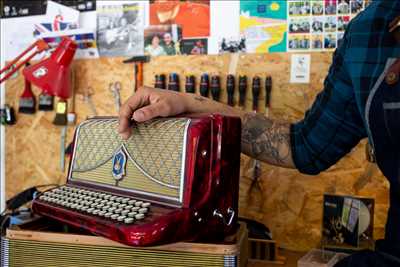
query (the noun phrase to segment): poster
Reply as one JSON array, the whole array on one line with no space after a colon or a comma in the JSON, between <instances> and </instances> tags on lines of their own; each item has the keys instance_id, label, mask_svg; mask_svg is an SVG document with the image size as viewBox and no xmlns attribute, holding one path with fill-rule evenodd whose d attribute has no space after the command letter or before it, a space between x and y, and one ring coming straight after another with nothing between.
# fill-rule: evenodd
<instances>
[{"instance_id":1,"label":"poster","mask_svg":"<svg viewBox=\"0 0 400 267\"><path fill-rule=\"evenodd\" d=\"M150 25L171 24L179 24L182 28L183 38L198 37L208 37L210 34L210 0L187 0L183 1L173 0L150 0Z\"/></svg>"},{"instance_id":2,"label":"poster","mask_svg":"<svg viewBox=\"0 0 400 267\"><path fill-rule=\"evenodd\" d=\"M311 0L289 0L287 9L288 19L288 43L287 45L288 51L332 51L336 49L341 42L348 24L355 16L365 8L366 4L366 0Z\"/></svg>"},{"instance_id":3,"label":"poster","mask_svg":"<svg viewBox=\"0 0 400 267\"><path fill-rule=\"evenodd\" d=\"M79 11L52 1L48 1L45 19L37 23L34 24L34 36L40 38L42 33L47 33L61 31L77 29L79 26L79 15L80 15Z\"/></svg>"},{"instance_id":4,"label":"poster","mask_svg":"<svg viewBox=\"0 0 400 267\"><path fill-rule=\"evenodd\" d=\"M180 42L182 38L182 31L180 27L176 25L154 25L147 27L144 31L144 53L151 56L158 56L173 55L180 54Z\"/></svg>"},{"instance_id":5,"label":"poster","mask_svg":"<svg viewBox=\"0 0 400 267\"><path fill-rule=\"evenodd\" d=\"M244 37L248 43L247 52L263 53L270 52L286 52L287 24L287 1L272 0L246 1L241 0L240 3L240 32Z\"/></svg>"},{"instance_id":6,"label":"poster","mask_svg":"<svg viewBox=\"0 0 400 267\"><path fill-rule=\"evenodd\" d=\"M116 2L109 1L105 2L97 2L97 35L98 41L97 45L99 50L100 56L124 56L143 55L143 36L144 14L144 8L140 1L128 1L120 3Z\"/></svg>"},{"instance_id":7,"label":"poster","mask_svg":"<svg viewBox=\"0 0 400 267\"><path fill-rule=\"evenodd\" d=\"M310 54L292 54L291 61L291 68L290 83L309 83L310 81L310 76L311 58Z\"/></svg>"}]
</instances>

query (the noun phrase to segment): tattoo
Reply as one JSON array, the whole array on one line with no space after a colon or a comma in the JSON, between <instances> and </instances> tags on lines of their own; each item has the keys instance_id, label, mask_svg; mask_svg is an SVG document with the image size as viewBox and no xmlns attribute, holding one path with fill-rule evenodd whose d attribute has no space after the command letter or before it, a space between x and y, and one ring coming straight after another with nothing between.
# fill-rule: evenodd
<instances>
[{"instance_id":1,"label":"tattoo","mask_svg":"<svg viewBox=\"0 0 400 267\"><path fill-rule=\"evenodd\" d=\"M194 96L194 99L198 101L203 102L207 100L203 97L199 96Z\"/></svg>"},{"instance_id":2,"label":"tattoo","mask_svg":"<svg viewBox=\"0 0 400 267\"><path fill-rule=\"evenodd\" d=\"M275 122L260 114L249 114L244 115L242 134L242 151L251 156L275 165L289 167L293 166L291 155L290 141L289 128L290 130L289 124Z\"/></svg>"}]
</instances>

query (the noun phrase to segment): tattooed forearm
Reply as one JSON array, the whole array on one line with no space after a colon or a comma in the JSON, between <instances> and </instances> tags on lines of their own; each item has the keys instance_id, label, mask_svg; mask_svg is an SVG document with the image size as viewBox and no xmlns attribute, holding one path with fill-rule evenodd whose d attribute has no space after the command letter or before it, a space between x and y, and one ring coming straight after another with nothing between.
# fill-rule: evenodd
<instances>
[{"instance_id":1,"label":"tattooed forearm","mask_svg":"<svg viewBox=\"0 0 400 267\"><path fill-rule=\"evenodd\" d=\"M290 144L290 128L289 124L276 122L271 120L260 114L247 114L243 116L242 135L242 152L263 161L276 165L286 167L294 167L292 159Z\"/></svg>"}]
</instances>

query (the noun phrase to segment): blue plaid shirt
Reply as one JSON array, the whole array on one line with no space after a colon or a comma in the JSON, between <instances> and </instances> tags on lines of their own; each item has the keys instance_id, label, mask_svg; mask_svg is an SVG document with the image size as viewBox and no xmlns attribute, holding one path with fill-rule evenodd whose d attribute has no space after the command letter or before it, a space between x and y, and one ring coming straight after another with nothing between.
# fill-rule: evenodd
<instances>
[{"instance_id":1,"label":"blue plaid shirt","mask_svg":"<svg viewBox=\"0 0 400 267\"><path fill-rule=\"evenodd\" d=\"M331 67L324 83L324 89L317 97L311 109L307 111L303 120L291 126L291 141L293 158L295 165L301 173L312 174L317 174L333 165L346 154L364 138L368 136L365 115L365 106L369 93L384 69L388 58L400 57L400 48L393 37L388 31L390 22L400 14L400 0L375 0L368 8L351 21L344 36L343 41L334 53Z\"/></svg>"}]
</instances>

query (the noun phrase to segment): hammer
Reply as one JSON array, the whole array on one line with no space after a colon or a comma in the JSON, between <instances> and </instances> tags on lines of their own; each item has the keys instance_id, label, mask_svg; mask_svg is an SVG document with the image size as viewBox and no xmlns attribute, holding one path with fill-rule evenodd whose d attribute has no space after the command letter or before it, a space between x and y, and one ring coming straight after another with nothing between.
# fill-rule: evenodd
<instances>
[{"instance_id":1,"label":"hammer","mask_svg":"<svg viewBox=\"0 0 400 267\"><path fill-rule=\"evenodd\" d=\"M143 87L143 63L146 63L150 61L150 56L145 55L143 56L134 56L130 58L123 61L123 63L134 63L134 82L135 80L134 87L134 92L136 92L142 85Z\"/></svg>"}]
</instances>

